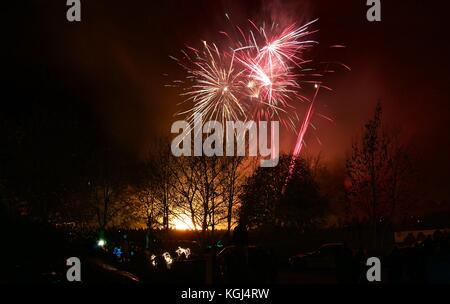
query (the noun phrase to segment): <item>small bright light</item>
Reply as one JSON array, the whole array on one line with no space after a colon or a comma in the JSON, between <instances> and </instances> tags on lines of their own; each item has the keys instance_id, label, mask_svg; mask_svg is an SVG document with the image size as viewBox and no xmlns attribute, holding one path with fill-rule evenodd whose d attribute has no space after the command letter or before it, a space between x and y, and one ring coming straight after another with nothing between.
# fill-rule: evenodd
<instances>
[{"instance_id":1,"label":"small bright light","mask_svg":"<svg viewBox=\"0 0 450 304\"><path fill-rule=\"evenodd\" d=\"M157 266L156 255L152 254L150 258L152 266L156 267Z\"/></svg>"},{"instance_id":2,"label":"small bright light","mask_svg":"<svg viewBox=\"0 0 450 304\"><path fill-rule=\"evenodd\" d=\"M97 243L98 246L101 247L105 246L106 245L106 241L103 239L99 239Z\"/></svg>"},{"instance_id":3,"label":"small bright light","mask_svg":"<svg viewBox=\"0 0 450 304\"><path fill-rule=\"evenodd\" d=\"M115 247L113 251L113 254L117 256L119 258L121 257L122 253L121 249L117 247Z\"/></svg>"},{"instance_id":4,"label":"small bright light","mask_svg":"<svg viewBox=\"0 0 450 304\"><path fill-rule=\"evenodd\" d=\"M186 248L178 247L179 248L175 251L177 254L179 258L182 254L184 254L186 259L188 259L191 253L190 248Z\"/></svg>"},{"instance_id":5,"label":"small bright light","mask_svg":"<svg viewBox=\"0 0 450 304\"><path fill-rule=\"evenodd\" d=\"M318 88L318 84L315 84L314 87L316 90Z\"/></svg>"},{"instance_id":6,"label":"small bright light","mask_svg":"<svg viewBox=\"0 0 450 304\"><path fill-rule=\"evenodd\" d=\"M166 252L165 251L162 255L166 263L168 268L170 269L171 266L173 262L173 260L170 254L171 253Z\"/></svg>"},{"instance_id":7,"label":"small bright light","mask_svg":"<svg viewBox=\"0 0 450 304\"><path fill-rule=\"evenodd\" d=\"M270 86L272 85L272 81L270 79L267 75L263 75L262 78L263 86Z\"/></svg>"}]
</instances>

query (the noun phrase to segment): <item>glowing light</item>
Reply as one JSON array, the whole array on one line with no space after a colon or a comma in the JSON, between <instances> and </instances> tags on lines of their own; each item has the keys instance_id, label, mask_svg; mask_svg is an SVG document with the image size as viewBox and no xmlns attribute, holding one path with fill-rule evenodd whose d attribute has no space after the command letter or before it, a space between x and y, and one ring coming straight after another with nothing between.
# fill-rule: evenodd
<instances>
[{"instance_id":1,"label":"glowing light","mask_svg":"<svg viewBox=\"0 0 450 304\"><path fill-rule=\"evenodd\" d=\"M185 258L188 259L191 253L190 248L186 248L178 247L178 248L175 252L177 253L178 257L181 257L184 253Z\"/></svg>"},{"instance_id":2,"label":"glowing light","mask_svg":"<svg viewBox=\"0 0 450 304\"><path fill-rule=\"evenodd\" d=\"M173 262L173 260L170 254L171 253L166 252L165 251L162 255L165 261L168 268L170 269Z\"/></svg>"},{"instance_id":3,"label":"glowing light","mask_svg":"<svg viewBox=\"0 0 450 304\"><path fill-rule=\"evenodd\" d=\"M187 215L181 215L177 218L173 219L172 224L176 230L193 230L194 228L192 221Z\"/></svg>"},{"instance_id":4,"label":"glowing light","mask_svg":"<svg viewBox=\"0 0 450 304\"><path fill-rule=\"evenodd\" d=\"M99 239L97 243L98 246L100 247L104 247L106 244L106 240L102 239Z\"/></svg>"},{"instance_id":5,"label":"glowing light","mask_svg":"<svg viewBox=\"0 0 450 304\"><path fill-rule=\"evenodd\" d=\"M122 253L121 248L117 247L115 247L113 251L113 254L117 256L119 258L121 257Z\"/></svg>"},{"instance_id":6,"label":"glowing light","mask_svg":"<svg viewBox=\"0 0 450 304\"><path fill-rule=\"evenodd\" d=\"M156 267L157 265L156 257L157 257L156 255L152 254L150 258L152 266Z\"/></svg>"}]
</instances>

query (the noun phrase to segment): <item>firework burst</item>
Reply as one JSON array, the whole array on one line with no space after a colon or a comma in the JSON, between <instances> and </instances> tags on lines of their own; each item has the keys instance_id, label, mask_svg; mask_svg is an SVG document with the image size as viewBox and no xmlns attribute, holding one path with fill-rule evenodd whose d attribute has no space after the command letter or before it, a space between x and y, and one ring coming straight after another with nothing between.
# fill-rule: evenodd
<instances>
[{"instance_id":1,"label":"firework burst","mask_svg":"<svg viewBox=\"0 0 450 304\"><path fill-rule=\"evenodd\" d=\"M310 61L303 59L304 51L316 43L315 41L303 39L315 32L307 30L317 19L300 27L292 25L282 29L274 23L268 30L265 26L257 27L254 22L250 21L251 27L246 35L239 27L240 39L233 50L239 63L244 67L248 82L247 86L251 88L250 108L254 109L253 116L257 119L271 119L276 118L295 132L298 119L293 102L308 100L301 93L301 87L297 81L299 74L295 73L296 69L302 71L302 66Z\"/></svg>"},{"instance_id":2,"label":"firework burst","mask_svg":"<svg viewBox=\"0 0 450 304\"><path fill-rule=\"evenodd\" d=\"M302 71L302 66L310 61L302 58L304 50L312 46L315 41L303 39L314 32L307 30L316 20L299 27L292 25L285 28L280 28L274 23L268 30L264 26L258 27L251 20L249 29L245 32L240 27L236 27L238 39L233 39L231 35L225 32L220 32L228 37L229 43L222 52L216 45L204 42L201 50L189 48L190 55L184 51L184 59L180 60L173 57L187 72L186 80L177 82L183 84L184 91L181 95L186 98L183 103L190 105L188 109L177 114L187 115L191 122L196 114L200 114L207 119L220 121L253 119L257 121L265 119L269 120L276 119L295 132L299 120L292 102L309 100L300 93L302 88L297 81L300 75L294 71Z\"/></svg>"},{"instance_id":3,"label":"firework burst","mask_svg":"<svg viewBox=\"0 0 450 304\"><path fill-rule=\"evenodd\" d=\"M210 45L204 40L202 50L198 50L193 48L189 48L193 54L189 55L184 51L186 63L174 58L183 68L187 71L188 75L183 83L187 85L184 92L180 94L186 98L182 103L189 103L191 107L187 110L179 113L180 114L187 115L189 120L193 121L195 114L199 113L208 120L219 120L223 122L233 120L246 120L246 113L242 104L241 99L242 92L241 85L242 71L238 71L234 63L234 57L229 57L225 54L221 53L215 44Z\"/></svg>"},{"instance_id":4,"label":"firework burst","mask_svg":"<svg viewBox=\"0 0 450 304\"><path fill-rule=\"evenodd\" d=\"M318 43L310 38L317 30L313 29L317 19L300 26L293 24L283 27L275 23L268 26L264 23L260 26L250 20L247 28L232 26L235 31L231 33L220 31L227 38L222 41L220 49L216 44L204 41L201 50L189 47L181 60L173 57L188 74L183 81L175 81L175 85L181 85L183 89L182 96L186 99L181 103L188 105L188 109L177 114L187 116L191 123L198 114L208 120L226 121L267 120L276 120L298 135L293 152L294 158L299 155L304 144L304 137L312 123L313 113L329 120L329 118L315 111L315 101L320 89L330 89L317 79L324 75L318 72L318 68L308 56L308 51ZM297 114L297 107L300 102L307 105L306 114L300 118ZM323 73L334 72L328 68L333 64L328 62ZM310 92L314 87L314 93L312 99L304 92ZM341 44L332 47L343 47ZM231 24L231 19L226 15Z\"/></svg>"}]
</instances>

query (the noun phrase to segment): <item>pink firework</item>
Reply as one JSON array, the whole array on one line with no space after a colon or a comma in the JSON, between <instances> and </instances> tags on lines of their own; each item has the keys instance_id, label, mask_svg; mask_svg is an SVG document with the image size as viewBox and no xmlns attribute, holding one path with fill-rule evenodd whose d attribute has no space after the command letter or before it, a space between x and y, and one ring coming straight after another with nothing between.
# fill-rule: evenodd
<instances>
[{"instance_id":1,"label":"pink firework","mask_svg":"<svg viewBox=\"0 0 450 304\"><path fill-rule=\"evenodd\" d=\"M313 33L309 28L317 19L299 27L292 25L281 29L274 25L268 30L264 27L257 27L254 22L250 21L252 26L246 35L242 29L238 28L241 38L236 44L239 46L233 49L233 53L244 68L247 81L251 106L257 119L266 118L277 118L294 131L298 120L293 103L295 101L304 101L309 99L301 94L301 88L297 80L300 76L294 71L302 69L304 65L312 61L303 59L306 50L317 42L305 38Z\"/></svg>"},{"instance_id":2,"label":"pink firework","mask_svg":"<svg viewBox=\"0 0 450 304\"><path fill-rule=\"evenodd\" d=\"M297 80L300 76L299 71L310 61L303 58L305 50L317 42L305 38L313 33L309 28L316 20L299 27L292 25L282 29L274 24L269 30L262 26L258 28L255 23L250 21L250 28L245 31L238 27L239 38L233 40L229 34L223 32L229 39L229 45L224 47L225 51L220 50L215 44L204 42L201 51L190 47L188 52L184 52L183 60L172 57L187 71L186 80L174 82L182 85L185 91L182 95L187 98L183 102L190 105L189 109L178 114L187 114L191 120L195 113L199 113L208 119L233 120L248 118L256 120L266 119L271 120L276 119L296 132L298 118L293 103L299 101L308 101L306 97L301 94L302 89Z\"/></svg>"},{"instance_id":3,"label":"pink firework","mask_svg":"<svg viewBox=\"0 0 450 304\"><path fill-rule=\"evenodd\" d=\"M315 110L315 102L320 88L328 89L316 78L322 76L314 65L313 60L308 58L309 50L318 43L310 38L317 30L313 29L317 19L300 26L293 24L283 27L276 24L257 26L253 21L249 21L249 28L243 28L236 26L233 34L222 32L227 38L219 47L213 43L204 42L201 51L190 47L182 60L174 58L187 72L186 80L174 82L183 86L184 103L189 105L188 109L178 114L187 114L190 120L196 114L200 114L208 120L233 120L277 120L297 134L297 139L293 152L293 160L299 156ZM301 101L309 106L303 118L298 117L296 107ZM303 86L315 86L315 92L313 98L306 97ZM324 72L332 72L328 68L331 63L326 63L327 67ZM342 47L340 44L332 47Z\"/></svg>"}]
</instances>

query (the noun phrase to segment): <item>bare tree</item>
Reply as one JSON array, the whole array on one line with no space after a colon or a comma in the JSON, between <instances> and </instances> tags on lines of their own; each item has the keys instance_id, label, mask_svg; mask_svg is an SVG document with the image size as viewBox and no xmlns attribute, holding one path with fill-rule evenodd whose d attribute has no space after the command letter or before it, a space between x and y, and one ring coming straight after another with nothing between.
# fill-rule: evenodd
<instances>
[{"instance_id":1,"label":"bare tree","mask_svg":"<svg viewBox=\"0 0 450 304\"><path fill-rule=\"evenodd\" d=\"M92 207L94 210L99 228L101 233L105 233L104 232L107 226L114 217L119 211L118 201L117 199L119 194L118 187L118 183L114 180L112 176L107 173L107 169L100 174L89 179L88 183L88 187L90 192L92 203Z\"/></svg>"},{"instance_id":2,"label":"bare tree","mask_svg":"<svg viewBox=\"0 0 450 304\"><path fill-rule=\"evenodd\" d=\"M347 175L348 179L346 191L352 212L352 215L360 220L366 220L371 224L373 243L374 248L378 245L377 231L381 223L386 224L392 222L395 211L402 196L405 194L404 189L406 182L409 165L407 147L401 144L398 138L387 132L382 126L382 108L380 103L378 103L373 118L369 120L365 126L361 140L353 143L351 156L347 159L346 163Z\"/></svg>"},{"instance_id":3,"label":"bare tree","mask_svg":"<svg viewBox=\"0 0 450 304\"><path fill-rule=\"evenodd\" d=\"M173 187L175 179L173 164L174 158L170 149L170 142L165 138L160 138L155 147L148 160L148 169L151 170L147 176L152 185L151 186L159 206L160 206L162 219L162 225L165 230L168 230L170 226L170 217L172 212L173 196Z\"/></svg>"},{"instance_id":4,"label":"bare tree","mask_svg":"<svg viewBox=\"0 0 450 304\"><path fill-rule=\"evenodd\" d=\"M92 179L88 181L88 185L90 189L91 196L93 203L93 208L95 212L100 231L104 232L105 229L111 217L109 213L110 213L111 203L115 194L113 186L108 180L104 179L99 180L97 179Z\"/></svg>"},{"instance_id":5,"label":"bare tree","mask_svg":"<svg viewBox=\"0 0 450 304\"><path fill-rule=\"evenodd\" d=\"M198 192L198 200L200 201L202 208L202 220L201 222L202 232L205 232L210 226L214 234L215 225L218 224L217 218L218 209L220 205L220 164L218 157L196 157L197 164L196 177L196 185Z\"/></svg>"},{"instance_id":6,"label":"bare tree","mask_svg":"<svg viewBox=\"0 0 450 304\"><path fill-rule=\"evenodd\" d=\"M89 211L93 213L100 231L100 236L104 233L106 228L116 222L121 222L121 213L126 206L121 195L123 191L125 177L121 173L123 168L121 164L113 160L114 158L108 145L105 145L100 149L92 151L91 159L85 163L86 167L85 177L83 183L88 195Z\"/></svg>"},{"instance_id":7,"label":"bare tree","mask_svg":"<svg viewBox=\"0 0 450 304\"><path fill-rule=\"evenodd\" d=\"M129 199L133 203L137 202L137 207L134 211L138 218L144 218L147 227L146 242L146 249L152 247L150 243L154 238L153 230L158 227L168 230L170 226L170 218L173 212L174 199L173 190L174 175L173 174L173 158L171 154L169 142L166 138L158 138L155 142L142 165L142 171Z\"/></svg>"},{"instance_id":8,"label":"bare tree","mask_svg":"<svg viewBox=\"0 0 450 304\"><path fill-rule=\"evenodd\" d=\"M223 166L221 178L222 192L222 199L226 207L227 238L230 238L231 234L231 229L233 222L236 217L235 210L238 204L238 198L241 193L242 185L245 175L244 158L239 156L229 157L223 158Z\"/></svg>"},{"instance_id":9,"label":"bare tree","mask_svg":"<svg viewBox=\"0 0 450 304\"><path fill-rule=\"evenodd\" d=\"M175 199L176 200L175 217L187 217L192 221L192 225L205 242L208 236L213 236L218 227L226 227L230 232L234 219L234 214L240 187L240 183L242 179L240 170L243 158L241 157L180 157L173 161L176 164L174 189L176 194Z\"/></svg>"},{"instance_id":10,"label":"bare tree","mask_svg":"<svg viewBox=\"0 0 450 304\"><path fill-rule=\"evenodd\" d=\"M178 211L190 217L195 230L200 229L201 234L204 241L206 240L208 230L211 229L212 235L217 225L221 223L224 219L223 214L224 208L221 192L221 171L223 164L218 157L210 157L201 156L197 157L184 157L178 159L177 178L176 188L179 195L178 206Z\"/></svg>"},{"instance_id":11,"label":"bare tree","mask_svg":"<svg viewBox=\"0 0 450 304\"><path fill-rule=\"evenodd\" d=\"M198 207L197 196L196 173L196 163L194 158L188 157L179 157L174 160L174 170L175 176L173 185L174 189L174 196L176 208L177 210L175 214L176 217L183 214L190 218L195 231L197 231L199 226L199 221L197 211Z\"/></svg>"},{"instance_id":12,"label":"bare tree","mask_svg":"<svg viewBox=\"0 0 450 304\"><path fill-rule=\"evenodd\" d=\"M145 223L148 230L152 230L158 227L162 227L163 209L162 205L155 195L154 186L151 182L145 182L145 184L139 184L131 191L132 193L128 194L128 200L130 205L134 205L137 203L134 213L138 219L143 219Z\"/></svg>"}]
</instances>

